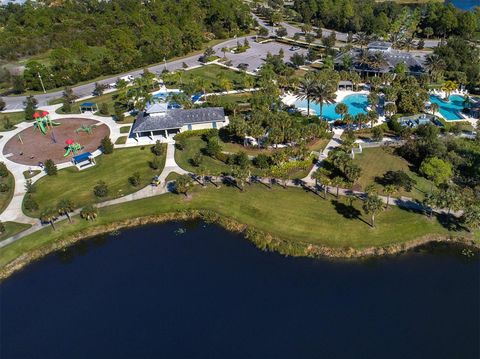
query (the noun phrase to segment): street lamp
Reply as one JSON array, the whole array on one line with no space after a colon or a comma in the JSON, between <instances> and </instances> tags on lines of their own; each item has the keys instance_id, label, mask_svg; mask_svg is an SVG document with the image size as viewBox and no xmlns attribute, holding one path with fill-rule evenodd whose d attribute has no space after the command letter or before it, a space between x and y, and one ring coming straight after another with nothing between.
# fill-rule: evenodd
<instances>
[{"instance_id":1,"label":"street lamp","mask_svg":"<svg viewBox=\"0 0 480 359\"><path fill-rule=\"evenodd\" d=\"M38 76L39 79L44 93L46 93L46 92L43 82L42 78L39 72L38 73L37 72Z\"/></svg>"}]
</instances>

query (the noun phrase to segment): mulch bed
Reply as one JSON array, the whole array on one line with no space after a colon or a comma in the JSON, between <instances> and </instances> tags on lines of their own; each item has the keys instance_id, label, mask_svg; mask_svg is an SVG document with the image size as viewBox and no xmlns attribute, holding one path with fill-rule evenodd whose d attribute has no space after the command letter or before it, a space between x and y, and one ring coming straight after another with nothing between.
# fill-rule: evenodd
<instances>
[{"instance_id":1,"label":"mulch bed","mask_svg":"<svg viewBox=\"0 0 480 359\"><path fill-rule=\"evenodd\" d=\"M72 155L63 157L66 151L66 146L65 141L69 138L82 145L83 149L78 154L86 152L92 152L99 148L101 139L110 134L109 127L95 120L88 119L67 118L54 121L62 124L53 127L53 131L48 129L47 134L43 135L39 130L34 131L33 126L22 131L16 136L10 139L4 147L3 154L7 156L9 160L26 165L37 165L41 162L51 159L57 164L71 161ZM81 127L82 125L95 126L91 134L83 132L76 133L75 130ZM20 141L19 135L23 143Z\"/></svg>"}]
</instances>

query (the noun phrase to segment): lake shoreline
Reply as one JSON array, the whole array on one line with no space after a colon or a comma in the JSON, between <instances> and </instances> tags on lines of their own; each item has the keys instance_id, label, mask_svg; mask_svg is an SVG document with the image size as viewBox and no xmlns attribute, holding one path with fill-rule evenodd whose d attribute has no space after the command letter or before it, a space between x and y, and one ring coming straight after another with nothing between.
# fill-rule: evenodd
<instances>
[{"instance_id":1,"label":"lake shoreline","mask_svg":"<svg viewBox=\"0 0 480 359\"><path fill-rule=\"evenodd\" d=\"M50 254L66 248L78 242L123 229L128 229L153 224L177 221L202 220L210 224L215 224L233 233L241 234L259 249L266 251L276 252L285 256L319 258L342 259L365 259L374 257L398 255L426 245L438 243L447 244L459 244L480 251L480 245L470 238L464 236L432 235L423 236L403 243L374 247L368 247L360 249L349 247L332 247L316 245L310 243L294 242L277 237L211 211L190 210L129 219L115 222L81 231L37 249L24 253L0 269L0 282L28 265Z\"/></svg>"}]
</instances>

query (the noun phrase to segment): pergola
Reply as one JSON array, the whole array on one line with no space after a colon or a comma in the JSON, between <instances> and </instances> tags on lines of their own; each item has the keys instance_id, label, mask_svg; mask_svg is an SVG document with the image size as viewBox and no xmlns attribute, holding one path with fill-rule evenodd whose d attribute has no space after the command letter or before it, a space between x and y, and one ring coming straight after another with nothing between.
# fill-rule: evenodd
<instances>
[{"instance_id":1,"label":"pergola","mask_svg":"<svg viewBox=\"0 0 480 359\"><path fill-rule=\"evenodd\" d=\"M97 112L98 110L98 106L96 103L90 102L85 102L81 104L80 105L80 110L82 113L85 112Z\"/></svg>"}]
</instances>

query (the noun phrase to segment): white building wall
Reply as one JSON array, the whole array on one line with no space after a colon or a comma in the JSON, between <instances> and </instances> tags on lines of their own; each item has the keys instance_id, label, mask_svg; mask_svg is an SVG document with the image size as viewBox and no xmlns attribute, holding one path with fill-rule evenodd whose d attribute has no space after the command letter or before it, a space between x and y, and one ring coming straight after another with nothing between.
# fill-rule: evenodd
<instances>
[{"instance_id":1,"label":"white building wall","mask_svg":"<svg viewBox=\"0 0 480 359\"><path fill-rule=\"evenodd\" d=\"M214 128L212 124L213 120L212 122L193 124L192 125L191 130L198 130L209 129ZM219 129L224 127L229 124L229 120L227 116L226 116L224 121L215 121L216 123L216 128ZM188 126L183 126L180 128L180 132L188 131L189 130Z\"/></svg>"}]
</instances>

